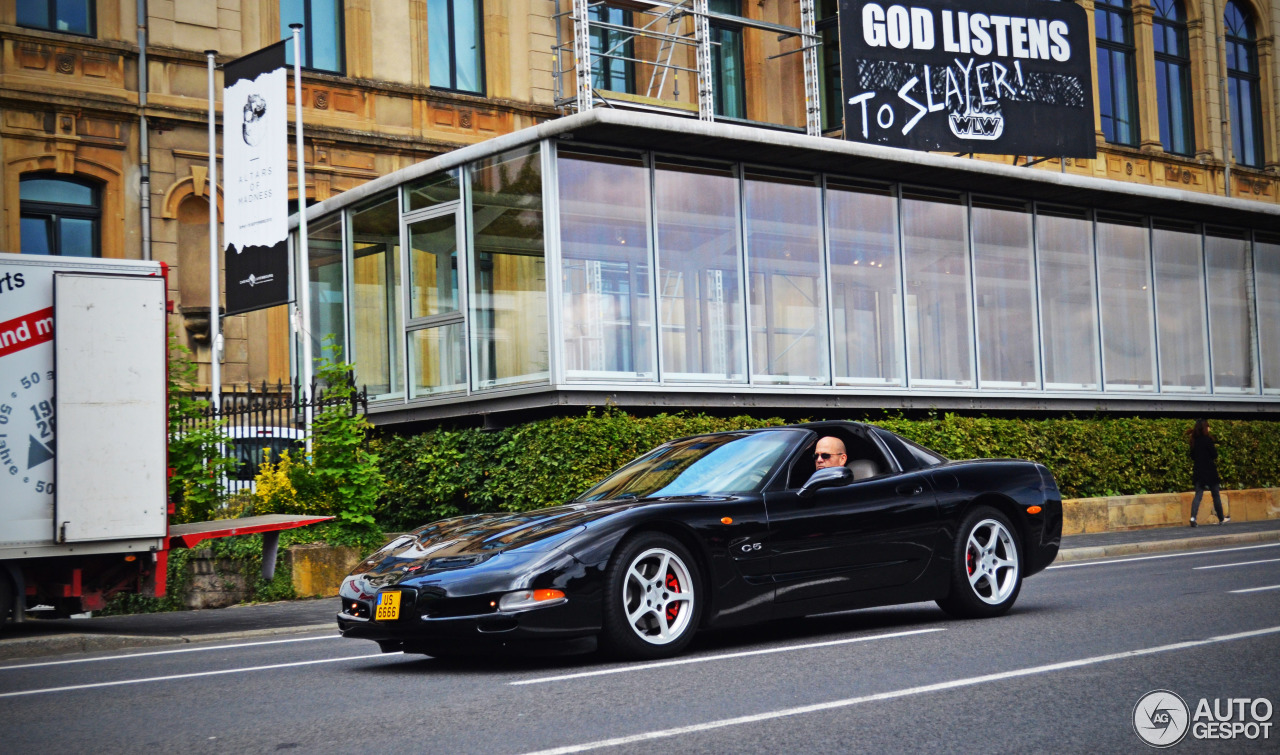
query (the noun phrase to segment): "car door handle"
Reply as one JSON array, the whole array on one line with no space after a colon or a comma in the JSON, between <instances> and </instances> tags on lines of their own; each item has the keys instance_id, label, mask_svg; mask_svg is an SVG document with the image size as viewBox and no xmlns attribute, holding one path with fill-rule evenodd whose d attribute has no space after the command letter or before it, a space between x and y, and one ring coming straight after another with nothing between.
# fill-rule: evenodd
<instances>
[{"instance_id":1,"label":"car door handle","mask_svg":"<svg viewBox=\"0 0 1280 755\"><path fill-rule=\"evenodd\" d=\"M918 484L913 485L909 484L905 484L897 487L895 492L899 495L908 496L913 496L921 494L923 491L923 486Z\"/></svg>"}]
</instances>

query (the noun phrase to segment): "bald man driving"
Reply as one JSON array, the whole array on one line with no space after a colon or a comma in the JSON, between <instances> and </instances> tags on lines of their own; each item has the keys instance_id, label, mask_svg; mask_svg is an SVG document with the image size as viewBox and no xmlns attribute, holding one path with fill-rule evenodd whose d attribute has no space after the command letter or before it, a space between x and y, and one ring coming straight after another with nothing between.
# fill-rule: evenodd
<instances>
[{"instance_id":1,"label":"bald man driving","mask_svg":"<svg viewBox=\"0 0 1280 755\"><path fill-rule=\"evenodd\" d=\"M832 436L825 436L818 441L814 456L816 469L843 466L847 463L846 447L840 439Z\"/></svg>"}]
</instances>

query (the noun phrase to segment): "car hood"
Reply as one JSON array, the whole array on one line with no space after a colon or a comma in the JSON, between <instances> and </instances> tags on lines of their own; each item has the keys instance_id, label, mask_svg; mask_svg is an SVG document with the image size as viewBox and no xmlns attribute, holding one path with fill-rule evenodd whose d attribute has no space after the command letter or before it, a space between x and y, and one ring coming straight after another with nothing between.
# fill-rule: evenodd
<instances>
[{"instance_id":1,"label":"car hood","mask_svg":"<svg viewBox=\"0 0 1280 755\"><path fill-rule=\"evenodd\" d=\"M529 512L476 514L436 522L399 537L364 561L352 573L373 576L397 573L404 577L418 577L429 573L479 564L500 553L541 553L562 546L589 523L618 512L653 502L629 499L569 504Z\"/></svg>"}]
</instances>

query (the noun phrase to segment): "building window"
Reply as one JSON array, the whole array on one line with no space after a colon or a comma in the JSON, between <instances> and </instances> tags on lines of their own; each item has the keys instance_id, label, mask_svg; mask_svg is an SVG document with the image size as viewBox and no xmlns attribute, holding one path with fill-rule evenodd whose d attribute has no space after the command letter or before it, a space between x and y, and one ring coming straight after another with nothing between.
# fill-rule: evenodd
<instances>
[{"instance_id":1,"label":"building window","mask_svg":"<svg viewBox=\"0 0 1280 755\"><path fill-rule=\"evenodd\" d=\"M565 369L568 379L656 380L656 360L649 264L649 170L640 157L577 154L562 150L558 162L562 272L562 322Z\"/></svg>"},{"instance_id":2,"label":"building window","mask_svg":"<svg viewBox=\"0 0 1280 755\"><path fill-rule=\"evenodd\" d=\"M403 341L401 335L402 312L399 204L395 194L383 194L354 209L350 216L351 292L352 311L350 360L356 365L356 383L367 386L371 399L403 397Z\"/></svg>"},{"instance_id":3,"label":"building window","mask_svg":"<svg viewBox=\"0 0 1280 755\"><path fill-rule=\"evenodd\" d=\"M1236 2L1228 1L1224 15L1225 37L1233 153L1237 163L1247 166L1261 168L1263 164L1262 126L1259 97L1260 93L1257 47L1253 20Z\"/></svg>"},{"instance_id":4,"label":"building window","mask_svg":"<svg viewBox=\"0 0 1280 755\"><path fill-rule=\"evenodd\" d=\"M815 31L821 38L820 59L820 89L822 116L822 127L824 131L837 130L843 128L843 100L841 82L840 44L838 23L837 0L819 0L817 10L818 18Z\"/></svg>"},{"instance_id":5,"label":"building window","mask_svg":"<svg viewBox=\"0 0 1280 755\"><path fill-rule=\"evenodd\" d=\"M1044 385L1046 390L1099 390L1097 305L1096 301L1092 220L1088 212L1078 209L1039 206L1036 211L1035 227L1042 328Z\"/></svg>"},{"instance_id":6,"label":"building window","mask_svg":"<svg viewBox=\"0 0 1280 755\"><path fill-rule=\"evenodd\" d=\"M744 210L752 374L756 383L828 384L828 355L822 229L821 192L814 178L748 173L745 183Z\"/></svg>"},{"instance_id":7,"label":"building window","mask_svg":"<svg viewBox=\"0 0 1280 755\"><path fill-rule=\"evenodd\" d=\"M95 36L95 3L90 0L20 0L17 4L17 25L24 27L42 29L86 36Z\"/></svg>"},{"instance_id":8,"label":"building window","mask_svg":"<svg viewBox=\"0 0 1280 755\"><path fill-rule=\"evenodd\" d=\"M730 118L746 118L743 31L742 27L723 20L716 20L710 23L710 39L712 50L714 109L715 115ZM740 16L741 12L739 0L709 0L708 8L711 13L725 15Z\"/></svg>"},{"instance_id":9,"label":"building window","mask_svg":"<svg viewBox=\"0 0 1280 755\"><path fill-rule=\"evenodd\" d=\"M1208 298L1208 316L1212 361L1213 388L1215 393L1257 393L1254 327L1254 286L1249 233L1226 229L1207 229L1204 251Z\"/></svg>"},{"instance_id":10,"label":"building window","mask_svg":"<svg viewBox=\"0 0 1280 755\"><path fill-rule=\"evenodd\" d=\"M1097 50L1097 75L1102 128L1106 142L1137 147L1139 137L1138 130L1132 16L1128 0L1096 0L1095 15Z\"/></svg>"},{"instance_id":11,"label":"building window","mask_svg":"<svg viewBox=\"0 0 1280 755\"><path fill-rule=\"evenodd\" d=\"M632 23L631 11L598 5L590 8L590 43L592 55L592 84L595 89L635 94L635 76L634 51L634 35L629 32L595 24L607 24L613 27L630 27Z\"/></svg>"},{"instance_id":12,"label":"building window","mask_svg":"<svg viewBox=\"0 0 1280 755\"><path fill-rule=\"evenodd\" d=\"M898 249L898 211L896 194L891 187L833 180L828 183L826 195L835 365L834 378L837 385L872 385L901 386L905 384L900 269Z\"/></svg>"},{"instance_id":13,"label":"building window","mask_svg":"<svg viewBox=\"0 0 1280 755\"><path fill-rule=\"evenodd\" d=\"M547 300L541 159L540 147L536 145L478 160L470 166L470 235L468 266L472 389L477 390L533 382L546 382L549 376Z\"/></svg>"},{"instance_id":14,"label":"building window","mask_svg":"<svg viewBox=\"0 0 1280 755\"><path fill-rule=\"evenodd\" d=\"M1194 152L1189 48L1185 13L1180 0L1153 0L1154 16L1154 51L1160 136L1163 147L1167 152L1189 155Z\"/></svg>"},{"instance_id":15,"label":"building window","mask_svg":"<svg viewBox=\"0 0 1280 755\"><path fill-rule=\"evenodd\" d=\"M474 93L482 93L484 80L482 38L481 0L428 0L428 8L430 84L434 87Z\"/></svg>"},{"instance_id":16,"label":"building window","mask_svg":"<svg viewBox=\"0 0 1280 755\"><path fill-rule=\"evenodd\" d=\"M1262 353L1262 385L1264 393L1273 394L1280 393L1280 234L1255 233L1254 256L1256 300L1258 313L1258 338Z\"/></svg>"},{"instance_id":17,"label":"building window","mask_svg":"<svg viewBox=\"0 0 1280 755\"><path fill-rule=\"evenodd\" d=\"M1104 217L1099 215L1096 225L1096 242L1102 333L1104 390L1153 391L1155 386L1155 355L1151 263L1148 229L1144 218Z\"/></svg>"},{"instance_id":18,"label":"building window","mask_svg":"<svg viewBox=\"0 0 1280 755\"><path fill-rule=\"evenodd\" d=\"M301 23L302 68L343 74L345 60L343 34L343 4L341 0L280 0L280 27L282 39L292 37L291 24ZM290 66L294 64L292 44L286 46L286 61Z\"/></svg>"},{"instance_id":19,"label":"building window","mask_svg":"<svg viewBox=\"0 0 1280 755\"><path fill-rule=\"evenodd\" d=\"M701 166L659 162L654 177L660 339L663 359L663 380L746 383L746 330L741 281L743 256L739 231L739 182L736 172L728 166Z\"/></svg>"},{"instance_id":20,"label":"building window","mask_svg":"<svg viewBox=\"0 0 1280 755\"><path fill-rule=\"evenodd\" d=\"M909 378L913 385L941 387L973 387L972 352L973 336L968 239L969 227L966 207L962 195L913 189L904 190L900 207L906 293L906 324Z\"/></svg>"},{"instance_id":21,"label":"building window","mask_svg":"<svg viewBox=\"0 0 1280 755\"><path fill-rule=\"evenodd\" d=\"M20 249L22 253L85 257L97 257L101 254L99 236L101 209L99 193L95 187L78 181L37 175L20 179Z\"/></svg>"},{"instance_id":22,"label":"building window","mask_svg":"<svg viewBox=\"0 0 1280 755\"><path fill-rule=\"evenodd\" d=\"M1156 327L1158 335L1161 390L1165 392L1206 392L1208 388L1208 350L1207 346L1203 238L1200 228L1195 225L1159 220L1153 222L1152 237L1154 267Z\"/></svg>"},{"instance_id":23,"label":"building window","mask_svg":"<svg viewBox=\"0 0 1280 755\"><path fill-rule=\"evenodd\" d=\"M980 387L1012 390L1039 388L1039 352L1031 208L1025 203L993 198L973 198L971 210L975 311L978 339L978 377Z\"/></svg>"}]
</instances>

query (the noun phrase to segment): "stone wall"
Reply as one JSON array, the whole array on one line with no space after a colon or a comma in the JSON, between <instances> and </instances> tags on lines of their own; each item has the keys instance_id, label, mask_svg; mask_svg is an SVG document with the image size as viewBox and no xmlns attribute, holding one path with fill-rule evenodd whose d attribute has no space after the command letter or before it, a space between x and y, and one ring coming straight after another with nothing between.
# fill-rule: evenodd
<instances>
[{"instance_id":1,"label":"stone wall","mask_svg":"<svg viewBox=\"0 0 1280 755\"><path fill-rule=\"evenodd\" d=\"M1192 492L1063 500L1064 516L1063 535L1069 535L1176 526L1184 526L1189 523ZM1224 511L1235 521L1253 521L1280 518L1280 488L1243 490L1221 490ZM1197 516L1199 523L1216 523L1211 495L1206 491Z\"/></svg>"}]
</instances>

